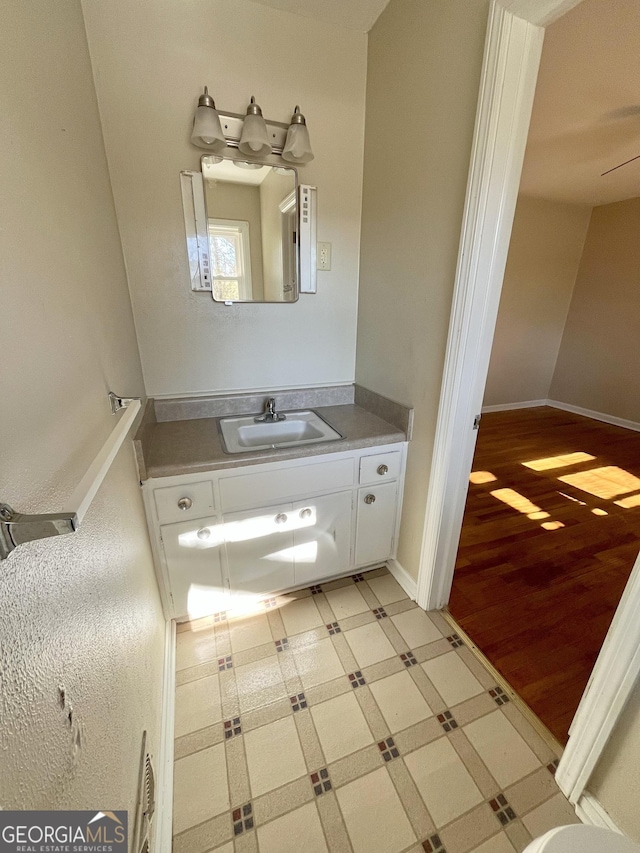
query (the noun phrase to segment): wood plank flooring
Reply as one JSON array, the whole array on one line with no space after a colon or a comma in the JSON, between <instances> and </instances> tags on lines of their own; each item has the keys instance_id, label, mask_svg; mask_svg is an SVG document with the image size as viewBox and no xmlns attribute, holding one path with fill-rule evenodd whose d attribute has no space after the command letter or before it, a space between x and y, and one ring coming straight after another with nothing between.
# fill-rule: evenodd
<instances>
[{"instance_id":1,"label":"wood plank flooring","mask_svg":"<svg viewBox=\"0 0 640 853\"><path fill-rule=\"evenodd\" d=\"M616 495L604 498L557 479L574 473L616 467L640 479L640 434L548 407L483 414L472 471L487 471L497 479L469 487L449 611L493 664L558 739L566 744L568 729L640 548L640 506L625 509L614 502L639 493L633 482L616 484L622 475L609 470L603 473ZM522 463L579 452L590 454L595 459L536 471ZM515 509L490 493L509 488L535 505ZM564 526L549 531L541 526L555 521ZM547 517L530 518L531 513L549 513Z\"/></svg>"}]
</instances>

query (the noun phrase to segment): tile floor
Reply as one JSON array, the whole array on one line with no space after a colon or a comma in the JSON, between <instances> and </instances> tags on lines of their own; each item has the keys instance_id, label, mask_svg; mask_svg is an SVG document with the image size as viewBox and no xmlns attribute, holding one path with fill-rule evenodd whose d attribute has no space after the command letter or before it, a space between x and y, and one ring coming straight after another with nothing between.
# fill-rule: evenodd
<instances>
[{"instance_id":1,"label":"tile floor","mask_svg":"<svg viewBox=\"0 0 640 853\"><path fill-rule=\"evenodd\" d=\"M401 853L472 853L510 853L523 850L532 838L554 826L577 821L574 811L560 793L553 778L555 755L438 613L425 614L412 602L384 567L373 571L264 601L250 617L222 614L178 626L175 744L174 853L322 853Z\"/></svg>"}]
</instances>

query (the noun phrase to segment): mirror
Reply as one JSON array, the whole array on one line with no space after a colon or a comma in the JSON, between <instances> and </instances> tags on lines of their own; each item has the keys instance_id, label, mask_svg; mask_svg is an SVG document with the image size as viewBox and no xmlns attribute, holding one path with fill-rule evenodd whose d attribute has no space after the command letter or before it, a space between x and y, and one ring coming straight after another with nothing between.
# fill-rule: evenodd
<instances>
[{"instance_id":1,"label":"mirror","mask_svg":"<svg viewBox=\"0 0 640 853\"><path fill-rule=\"evenodd\" d=\"M205 155L201 161L213 300L224 302L295 302L298 298L298 273L299 267L298 234L297 175L295 168L251 163Z\"/></svg>"}]
</instances>

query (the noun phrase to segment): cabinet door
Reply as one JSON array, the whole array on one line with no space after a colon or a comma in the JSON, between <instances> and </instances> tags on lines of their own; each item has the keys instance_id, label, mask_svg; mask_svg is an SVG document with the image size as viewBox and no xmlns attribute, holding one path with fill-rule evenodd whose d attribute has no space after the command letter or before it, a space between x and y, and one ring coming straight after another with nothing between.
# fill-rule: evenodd
<instances>
[{"instance_id":1,"label":"cabinet door","mask_svg":"<svg viewBox=\"0 0 640 853\"><path fill-rule=\"evenodd\" d=\"M360 489L358 495L355 561L357 566L385 560L391 556L395 526L396 510L397 482L393 482Z\"/></svg>"},{"instance_id":2,"label":"cabinet door","mask_svg":"<svg viewBox=\"0 0 640 853\"><path fill-rule=\"evenodd\" d=\"M225 540L231 591L260 594L281 590L294 585L294 530L296 519L290 503L278 506L224 515Z\"/></svg>"},{"instance_id":3,"label":"cabinet door","mask_svg":"<svg viewBox=\"0 0 640 853\"><path fill-rule=\"evenodd\" d=\"M169 579L170 592L173 600L175 618L195 618L226 609L228 593L223 583L221 560L222 527L214 517L162 525L160 531Z\"/></svg>"},{"instance_id":4,"label":"cabinet door","mask_svg":"<svg viewBox=\"0 0 640 853\"><path fill-rule=\"evenodd\" d=\"M295 585L301 585L348 570L350 565L351 545L352 491L348 491L315 498L294 504L293 511L297 526L294 533L295 571Z\"/></svg>"}]
</instances>

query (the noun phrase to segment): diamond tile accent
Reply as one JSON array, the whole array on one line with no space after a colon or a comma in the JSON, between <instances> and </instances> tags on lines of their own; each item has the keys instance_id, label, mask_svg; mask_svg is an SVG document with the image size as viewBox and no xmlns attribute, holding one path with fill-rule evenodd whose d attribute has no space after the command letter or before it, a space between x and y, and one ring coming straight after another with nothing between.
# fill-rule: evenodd
<instances>
[{"instance_id":1,"label":"diamond tile accent","mask_svg":"<svg viewBox=\"0 0 640 853\"><path fill-rule=\"evenodd\" d=\"M231 655L218 659L218 666L219 672L223 672L223 671L231 669L233 666L232 659Z\"/></svg>"},{"instance_id":2,"label":"diamond tile accent","mask_svg":"<svg viewBox=\"0 0 640 853\"><path fill-rule=\"evenodd\" d=\"M349 674L348 677L352 687L354 689L360 686L363 686L367 683L361 671L357 671Z\"/></svg>"},{"instance_id":3,"label":"diamond tile accent","mask_svg":"<svg viewBox=\"0 0 640 853\"><path fill-rule=\"evenodd\" d=\"M242 734L241 722L240 717L236 717L230 720L225 720L223 724L224 731L224 735L225 739L229 739L235 736Z\"/></svg>"},{"instance_id":4,"label":"diamond tile accent","mask_svg":"<svg viewBox=\"0 0 640 853\"><path fill-rule=\"evenodd\" d=\"M365 579L363 575L359 573L357 573L351 576L354 582L355 583L359 583L364 581Z\"/></svg>"},{"instance_id":5,"label":"diamond tile accent","mask_svg":"<svg viewBox=\"0 0 640 853\"><path fill-rule=\"evenodd\" d=\"M497 797L489 801L491 807L502 826L505 826L516 819L516 815L513 809L509 804L504 794L500 793Z\"/></svg>"},{"instance_id":6,"label":"diamond tile accent","mask_svg":"<svg viewBox=\"0 0 640 853\"><path fill-rule=\"evenodd\" d=\"M277 607L277 599L274 597L270 597L272 598L269 598L264 601L265 609L272 609Z\"/></svg>"},{"instance_id":7,"label":"diamond tile accent","mask_svg":"<svg viewBox=\"0 0 640 853\"><path fill-rule=\"evenodd\" d=\"M227 612L225 611L220 611L222 612L214 613L213 615L213 619L214 623L219 623L227 620Z\"/></svg>"},{"instance_id":8,"label":"diamond tile accent","mask_svg":"<svg viewBox=\"0 0 640 853\"><path fill-rule=\"evenodd\" d=\"M293 711L296 712L307 708L308 706L307 700L304 692L303 692L290 697L290 700Z\"/></svg>"},{"instance_id":9,"label":"diamond tile accent","mask_svg":"<svg viewBox=\"0 0 640 853\"><path fill-rule=\"evenodd\" d=\"M332 790L332 785L327 768L323 768L318 771L311 774L310 777L312 783L315 796L318 797Z\"/></svg>"},{"instance_id":10,"label":"diamond tile accent","mask_svg":"<svg viewBox=\"0 0 640 853\"><path fill-rule=\"evenodd\" d=\"M400 658L406 667L410 667L416 665L417 661L412 651L410 649L405 653L401 653Z\"/></svg>"},{"instance_id":11,"label":"diamond tile accent","mask_svg":"<svg viewBox=\"0 0 640 853\"><path fill-rule=\"evenodd\" d=\"M500 686L496 686L496 687L489 690L489 694L494 700L498 706L506 704L510 701L509 697Z\"/></svg>"},{"instance_id":12,"label":"diamond tile accent","mask_svg":"<svg viewBox=\"0 0 640 853\"><path fill-rule=\"evenodd\" d=\"M322 587L319 585L311 585L309 589L313 595L316 595L322 593Z\"/></svg>"},{"instance_id":13,"label":"diamond tile accent","mask_svg":"<svg viewBox=\"0 0 640 853\"><path fill-rule=\"evenodd\" d=\"M249 802L232 810L233 831L235 836L241 835L243 832L248 831L254 828L254 821L252 803Z\"/></svg>"},{"instance_id":14,"label":"diamond tile accent","mask_svg":"<svg viewBox=\"0 0 640 853\"><path fill-rule=\"evenodd\" d=\"M333 634L341 633L341 629L338 622L333 622L326 625L326 627L330 635L335 635Z\"/></svg>"},{"instance_id":15,"label":"diamond tile accent","mask_svg":"<svg viewBox=\"0 0 640 853\"><path fill-rule=\"evenodd\" d=\"M287 637L280 639L275 641L275 645L277 652L281 652L289 649L289 642Z\"/></svg>"},{"instance_id":16,"label":"diamond tile accent","mask_svg":"<svg viewBox=\"0 0 640 853\"><path fill-rule=\"evenodd\" d=\"M392 737L390 737L378 743L378 747L385 761L388 762L399 757L399 752Z\"/></svg>"},{"instance_id":17,"label":"diamond tile accent","mask_svg":"<svg viewBox=\"0 0 640 853\"><path fill-rule=\"evenodd\" d=\"M438 720L441 724L445 732L448 732L454 729L458 728L458 724L450 711L446 710L444 713L438 714Z\"/></svg>"},{"instance_id":18,"label":"diamond tile accent","mask_svg":"<svg viewBox=\"0 0 640 853\"><path fill-rule=\"evenodd\" d=\"M555 776L557 768L559 764L559 760L555 759L549 764L547 766L548 771L554 776Z\"/></svg>"},{"instance_id":19,"label":"diamond tile accent","mask_svg":"<svg viewBox=\"0 0 640 853\"><path fill-rule=\"evenodd\" d=\"M456 634L452 634L446 638L454 649L463 645L462 639Z\"/></svg>"},{"instance_id":20,"label":"diamond tile accent","mask_svg":"<svg viewBox=\"0 0 640 853\"><path fill-rule=\"evenodd\" d=\"M379 608L376 608L372 611L378 620L387 617L387 614L383 607Z\"/></svg>"},{"instance_id":21,"label":"diamond tile accent","mask_svg":"<svg viewBox=\"0 0 640 853\"><path fill-rule=\"evenodd\" d=\"M422 842L422 846L425 853L446 853L446 851L439 836L436 834Z\"/></svg>"}]
</instances>

